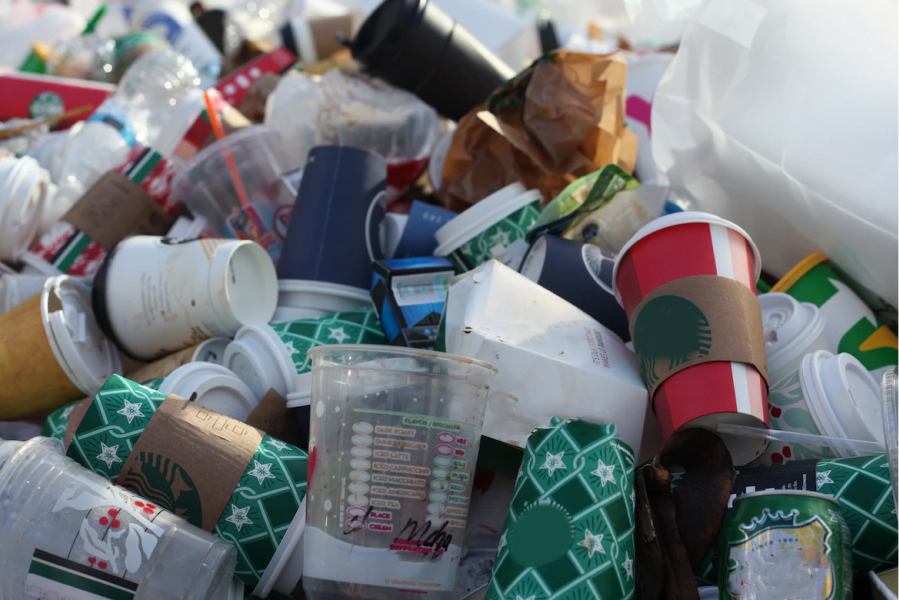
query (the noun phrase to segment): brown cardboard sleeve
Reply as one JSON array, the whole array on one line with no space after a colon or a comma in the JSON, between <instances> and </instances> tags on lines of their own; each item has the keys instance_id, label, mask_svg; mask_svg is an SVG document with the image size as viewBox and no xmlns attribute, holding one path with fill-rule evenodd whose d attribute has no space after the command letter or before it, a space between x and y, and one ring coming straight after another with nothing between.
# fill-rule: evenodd
<instances>
[{"instance_id":1,"label":"brown cardboard sleeve","mask_svg":"<svg viewBox=\"0 0 899 600\"><path fill-rule=\"evenodd\" d=\"M167 461L189 475L197 492L202 510L202 529L212 532L263 437L263 433L239 421L217 413L177 396L169 396L159 407L136 442L115 484L134 490L133 482L145 482L142 472L142 463L157 463Z\"/></svg>"},{"instance_id":2,"label":"brown cardboard sleeve","mask_svg":"<svg viewBox=\"0 0 899 600\"><path fill-rule=\"evenodd\" d=\"M144 365L126 376L130 380L142 384L153 379L167 376L176 369L192 361L197 348L201 344L198 344L174 353L152 362Z\"/></svg>"},{"instance_id":3,"label":"brown cardboard sleeve","mask_svg":"<svg viewBox=\"0 0 899 600\"><path fill-rule=\"evenodd\" d=\"M743 284L735 280L719 276L694 276L676 280L660 286L645 297L635 309L630 320L630 331L643 376L651 397L662 382L676 373L695 365L717 361L748 363L755 367L767 382L768 378L761 311L759 303L754 293Z\"/></svg>"},{"instance_id":4,"label":"brown cardboard sleeve","mask_svg":"<svg viewBox=\"0 0 899 600\"><path fill-rule=\"evenodd\" d=\"M93 399L93 396L86 398L77 404L70 414L69 418L67 422L64 437L64 448L67 451L72 439L78 428Z\"/></svg>"},{"instance_id":5,"label":"brown cardboard sleeve","mask_svg":"<svg viewBox=\"0 0 899 600\"><path fill-rule=\"evenodd\" d=\"M303 440L297 420L290 413L285 398L273 389L269 389L247 418L246 423L263 431L272 437L291 444L296 447L305 448L306 444Z\"/></svg>"},{"instance_id":6,"label":"brown cardboard sleeve","mask_svg":"<svg viewBox=\"0 0 899 600\"><path fill-rule=\"evenodd\" d=\"M63 219L77 228L108 251L123 238L132 234L143 233L151 235L164 235L172 225L174 219L166 214L146 191L122 174L115 171L109 171L70 209Z\"/></svg>"}]
</instances>

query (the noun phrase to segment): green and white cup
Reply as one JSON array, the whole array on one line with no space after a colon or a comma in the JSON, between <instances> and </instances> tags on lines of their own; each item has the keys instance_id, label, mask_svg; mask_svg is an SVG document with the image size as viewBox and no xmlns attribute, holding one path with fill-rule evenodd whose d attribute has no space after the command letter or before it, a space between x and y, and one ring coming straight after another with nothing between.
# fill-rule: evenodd
<instances>
[{"instance_id":1,"label":"green and white cup","mask_svg":"<svg viewBox=\"0 0 899 600\"><path fill-rule=\"evenodd\" d=\"M562 423L555 419L553 427L536 429L529 438L487 592L486 600L515 600L533 597L548 600L583 598L608 600L632 598L635 592L634 497L633 485L635 457L631 448L617 439L615 424L598 425L575 419Z\"/></svg>"},{"instance_id":2,"label":"green and white cup","mask_svg":"<svg viewBox=\"0 0 899 600\"><path fill-rule=\"evenodd\" d=\"M237 547L235 575L250 587L264 586L273 580L276 591L290 595L302 577L301 561L292 556L302 552L301 539L305 522L305 511L300 510L306 492L307 456L304 451L266 435L262 439L211 533ZM155 412L166 399L166 395L117 376L112 376L92 400L71 441L67 454L83 466L113 482L117 480L134 447ZM199 501L196 489L181 478L177 491L174 481L152 481L154 499L159 505L185 518L193 524L198 524L196 512L190 511ZM217 452L221 450L200 446L197 451ZM291 552L279 551L281 544L287 544ZM172 489L161 489L166 483ZM268 571L270 563L277 568Z\"/></svg>"},{"instance_id":3,"label":"green and white cup","mask_svg":"<svg viewBox=\"0 0 899 600\"><path fill-rule=\"evenodd\" d=\"M469 271L494 258L517 271L529 247L525 239L527 233L536 222L542 210L543 199L538 190L526 190L522 184L516 182L488 196L447 223L434 233L438 244L434 256L445 256L461 271Z\"/></svg>"},{"instance_id":4,"label":"green and white cup","mask_svg":"<svg viewBox=\"0 0 899 600\"><path fill-rule=\"evenodd\" d=\"M880 388L862 364L849 354L834 355L824 350L805 356L798 370L770 386L768 394L768 406L772 429L844 439L884 442L881 413ZM808 459L824 459L857 456L858 452L772 441L765 452L751 464L758 465Z\"/></svg>"}]
</instances>

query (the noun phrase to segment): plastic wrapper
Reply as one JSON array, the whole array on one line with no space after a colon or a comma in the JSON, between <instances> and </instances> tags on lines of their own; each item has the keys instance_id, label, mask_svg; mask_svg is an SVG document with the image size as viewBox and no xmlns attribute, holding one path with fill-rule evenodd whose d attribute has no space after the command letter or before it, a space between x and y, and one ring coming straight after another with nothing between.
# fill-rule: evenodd
<instances>
[{"instance_id":1,"label":"plastic wrapper","mask_svg":"<svg viewBox=\"0 0 899 600\"><path fill-rule=\"evenodd\" d=\"M677 195L691 200L696 208L734 221L748 232L760 248L766 271L778 278L810 253L826 253L851 279L896 307L899 287L897 256L897 201L899 131L896 38L897 3L882 0L858 4L844 0L829 3L826 10L811 0L784 3L773 0L710 0L688 25L678 53L658 87L652 107L653 156Z\"/></svg>"},{"instance_id":2,"label":"plastic wrapper","mask_svg":"<svg viewBox=\"0 0 899 600\"><path fill-rule=\"evenodd\" d=\"M570 183L608 164L616 164L630 174L633 170L636 154L636 136L624 125L626 64L621 53L602 56L562 51L551 54L541 59L492 94L484 106L476 108L460 121L443 167L441 187L437 195L448 208L461 211L507 185L521 181L527 189L538 188L545 199L556 197Z\"/></svg>"}]
</instances>

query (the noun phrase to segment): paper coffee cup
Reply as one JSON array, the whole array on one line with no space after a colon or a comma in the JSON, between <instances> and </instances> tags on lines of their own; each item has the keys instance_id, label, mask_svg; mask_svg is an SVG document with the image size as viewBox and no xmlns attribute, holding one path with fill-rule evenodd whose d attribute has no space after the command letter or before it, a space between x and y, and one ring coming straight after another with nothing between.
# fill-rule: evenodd
<instances>
[{"instance_id":1,"label":"paper coffee cup","mask_svg":"<svg viewBox=\"0 0 899 600\"><path fill-rule=\"evenodd\" d=\"M42 292L0 316L0 381L4 382L0 394L0 420L7 420L54 408L96 392L110 375L121 371L121 362L117 349L102 334L91 312L88 290L81 284L66 275L47 279Z\"/></svg>"},{"instance_id":2,"label":"paper coffee cup","mask_svg":"<svg viewBox=\"0 0 899 600\"><path fill-rule=\"evenodd\" d=\"M245 324L258 321L267 322L273 314L277 298L277 281L273 264L266 251L253 242L215 239L177 240L148 236L136 236L120 242L110 253L94 280L93 303L100 325L124 352L137 359L148 360L171 354L193 344L215 336L231 337Z\"/></svg>"},{"instance_id":3,"label":"paper coffee cup","mask_svg":"<svg viewBox=\"0 0 899 600\"><path fill-rule=\"evenodd\" d=\"M19 158L3 157L0 161L0 260L16 263L20 260L36 237L40 228L42 212L50 183L49 173L41 167L35 159L28 157Z\"/></svg>"},{"instance_id":4,"label":"paper coffee cup","mask_svg":"<svg viewBox=\"0 0 899 600\"><path fill-rule=\"evenodd\" d=\"M711 359L674 372L661 382L651 399L665 440L682 427L702 427L716 432L720 422L766 429L768 421L766 406L767 383L759 369L764 369L764 349L760 310L754 296L761 267L759 252L747 234L735 224L710 214L698 212L682 212L661 217L644 227L631 238L619 254L613 274L614 292L631 321L636 352L643 361L644 381L667 361L647 351L641 355L640 322L634 323L634 312L646 297L662 286L671 286L688 277L709 276L702 284L714 285L715 306L720 304L719 292L724 288L735 297L719 333L709 329L708 316L714 315L707 302L704 313L693 303L700 298L686 299L653 314L660 328L695 322L695 327L666 335L660 331L646 331L655 352L671 352L671 365L694 361L697 357L710 356L712 334L742 355L755 357L759 368L749 363ZM760 455L768 444L766 440L723 435L735 465L746 464ZM680 292L685 293L697 284L692 281ZM647 318L645 309L639 317Z\"/></svg>"},{"instance_id":5,"label":"paper coffee cup","mask_svg":"<svg viewBox=\"0 0 899 600\"><path fill-rule=\"evenodd\" d=\"M293 320L312 319L339 312L363 309L371 306L371 296L369 290L324 281L280 279L278 283L278 304L274 315L271 319L270 323L280 323Z\"/></svg>"},{"instance_id":6,"label":"paper coffee cup","mask_svg":"<svg viewBox=\"0 0 899 600\"><path fill-rule=\"evenodd\" d=\"M800 303L786 294L778 293L770 293L757 296L761 307L764 328L766 353L770 383L774 384L800 367L804 356L820 350L833 351L833 347L829 343L825 334L825 319L816 306L808 303Z\"/></svg>"},{"instance_id":7,"label":"paper coffee cup","mask_svg":"<svg viewBox=\"0 0 899 600\"><path fill-rule=\"evenodd\" d=\"M157 391L166 395L172 394L194 401L199 405L243 422L259 402L258 398L234 373L222 366L203 362L191 362L180 367L167 376Z\"/></svg>"},{"instance_id":8,"label":"paper coffee cup","mask_svg":"<svg viewBox=\"0 0 899 600\"><path fill-rule=\"evenodd\" d=\"M445 256L463 271L471 270L491 259L495 259L517 271L529 247L524 237L536 221L542 209L542 198L538 190L526 190L521 183L516 182L505 187L480 201L447 223L435 233L438 245L434 252L434 256Z\"/></svg>"}]
</instances>

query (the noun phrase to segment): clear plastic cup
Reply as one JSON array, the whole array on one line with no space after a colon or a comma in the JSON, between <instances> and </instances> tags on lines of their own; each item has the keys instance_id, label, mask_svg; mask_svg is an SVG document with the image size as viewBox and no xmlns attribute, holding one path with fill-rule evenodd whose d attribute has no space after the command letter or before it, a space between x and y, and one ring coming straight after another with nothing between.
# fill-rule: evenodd
<instances>
[{"instance_id":1,"label":"clear plastic cup","mask_svg":"<svg viewBox=\"0 0 899 600\"><path fill-rule=\"evenodd\" d=\"M43 598L132 597L137 600L217 600L226 598L232 583L236 552L233 547L166 511L94 474L63 455L61 441L50 438L37 437L27 442L0 442L0 538L12 542L0 545L0 598Z\"/></svg>"},{"instance_id":2,"label":"clear plastic cup","mask_svg":"<svg viewBox=\"0 0 899 600\"><path fill-rule=\"evenodd\" d=\"M310 468L303 589L310 600L364 598L375 600L420 599L422 592L441 600L452 599L479 446L489 381L496 370L486 363L436 352L362 345L343 345L312 348L313 394L311 404Z\"/></svg>"}]
</instances>

